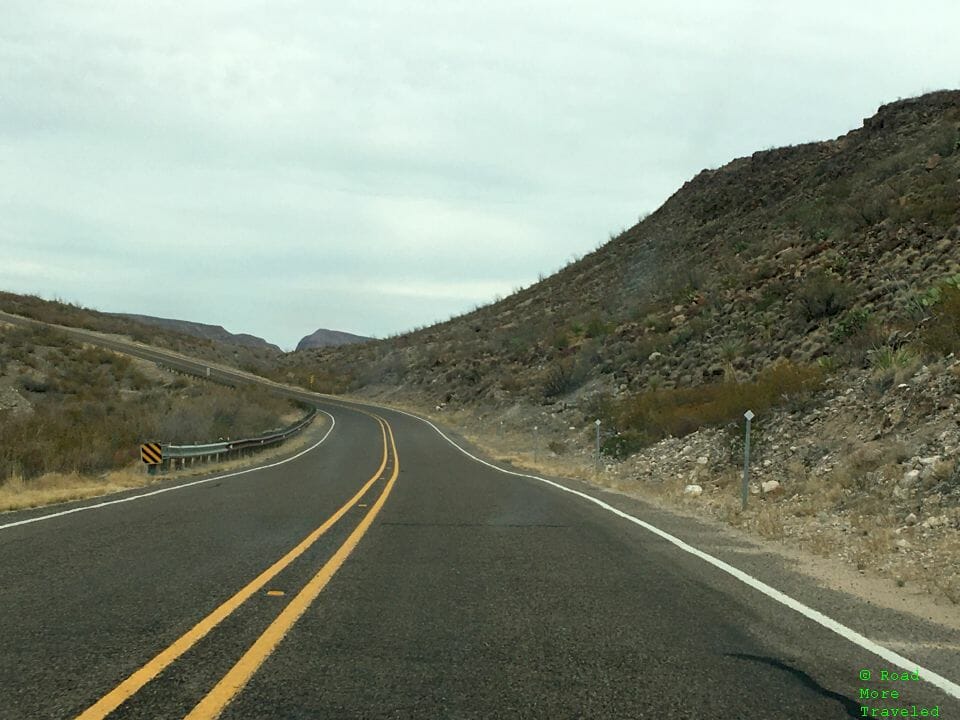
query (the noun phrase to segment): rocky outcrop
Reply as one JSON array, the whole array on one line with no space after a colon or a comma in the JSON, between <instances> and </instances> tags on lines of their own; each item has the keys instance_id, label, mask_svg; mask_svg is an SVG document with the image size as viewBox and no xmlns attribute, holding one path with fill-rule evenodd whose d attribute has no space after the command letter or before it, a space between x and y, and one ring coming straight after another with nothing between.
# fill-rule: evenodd
<instances>
[{"instance_id":1,"label":"rocky outcrop","mask_svg":"<svg viewBox=\"0 0 960 720\"><path fill-rule=\"evenodd\" d=\"M340 331L325 329L321 328L301 339L296 348L296 351L318 348L335 347L366 342L372 339L371 338Z\"/></svg>"},{"instance_id":2,"label":"rocky outcrop","mask_svg":"<svg viewBox=\"0 0 960 720\"><path fill-rule=\"evenodd\" d=\"M270 349L279 353L281 349L277 346L268 342L262 338L244 333L231 333L221 326L196 322L125 313L109 313L109 315L136 321L144 324L157 326L167 330L224 344L252 348L263 348Z\"/></svg>"}]
</instances>

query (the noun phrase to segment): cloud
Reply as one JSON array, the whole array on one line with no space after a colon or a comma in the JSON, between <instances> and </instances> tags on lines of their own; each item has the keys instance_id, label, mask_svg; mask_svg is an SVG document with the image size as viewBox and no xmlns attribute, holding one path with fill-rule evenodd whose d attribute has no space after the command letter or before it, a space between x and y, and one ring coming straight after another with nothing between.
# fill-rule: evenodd
<instances>
[{"instance_id":1,"label":"cloud","mask_svg":"<svg viewBox=\"0 0 960 720\"><path fill-rule=\"evenodd\" d=\"M954 2L930 2L920 14L892 1L786 5L731 1L565 3L365 2L326 7L298 0L117 3L95 0L64 4L7 0L0 32L0 266L0 282L10 289L62 296L100 307L222 323L290 346L318 325L380 335L441 319L536 278L654 209L694 173L765 147L831 137L849 130L885 100L960 83L953 31L960 13Z\"/></svg>"}]
</instances>

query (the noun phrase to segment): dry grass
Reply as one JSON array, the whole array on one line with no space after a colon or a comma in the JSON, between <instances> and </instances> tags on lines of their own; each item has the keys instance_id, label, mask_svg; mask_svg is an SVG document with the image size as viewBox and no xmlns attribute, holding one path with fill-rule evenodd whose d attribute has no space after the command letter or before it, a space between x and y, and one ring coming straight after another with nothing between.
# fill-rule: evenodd
<instances>
[{"instance_id":1,"label":"dry grass","mask_svg":"<svg viewBox=\"0 0 960 720\"><path fill-rule=\"evenodd\" d=\"M926 325L923 334L923 341L927 349L936 354L941 356L960 351L960 289L956 285L944 284L937 288L936 301L933 307L931 322Z\"/></svg>"},{"instance_id":2,"label":"dry grass","mask_svg":"<svg viewBox=\"0 0 960 720\"><path fill-rule=\"evenodd\" d=\"M776 504L769 503L765 503L755 512L754 525L759 535L767 539L776 540L782 540L785 536L785 529L782 511Z\"/></svg>"},{"instance_id":3,"label":"dry grass","mask_svg":"<svg viewBox=\"0 0 960 720\"><path fill-rule=\"evenodd\" d=\"M47 473L28 482L19 476L12 477L0 484L0 512L28 509L102 496L131 489L145 487L162 481L218 473L224 473L254 467L298 451L319 440L329 426L329 420L321 415L305 430L282 445L271 447L249 456L219 463L202 464L157 475L148 475L144 465L132 465L96 476L73 473Z\"/></svg>"},{"instance_id":4,"label":"dry grass","mask_svg":"<svg viewBox=\"0 0 960 720\"><path fill-rule=\"evenodd\" d=\"M79 343L62 333L44 327L0 328L0 382L13 385L30 406L30 412L14 413L0 411L0 479L19 476L27 483L47 474L94 476L125 467L138 456L139 443L151 440L186 444L226 438L251 436L281 426L280 418L294 409L293 403L274 396L263 388L245 387L230 389L200 380L166 374L148 376L128 356Z\"/></svg>"},{"instance_id":5,"label":"dry grass","mask_svg":"<svg viewBox=\"0 0 960 720\"><path fill-rule=\"evenodd\" d=\"M830 534L818 529L817 530L799 542L800 548L816 555L823 557L830 557L835 549L836 543L835 539Z\"/></svg>"},{"instance_id":6,"label":"dry grass","mask_svg":"<svg viewBox=\"0 0 960 720\"><path fill-rule=\"evenodd\" d=\"M788 362L781 362L764 369L754 381L705 384L694 387L646 391L620 403L616 413L619 427L638 434L644 441L653 442L668 436L682 437L702 427L737 420L745 410L750 409L759 414L773 407L803 402L822 387L824 378L821 369L815 366L803 366Z\"/></svg>"},{"instance_id":7,"label":"dry grass","mask_svg":"<svg viewBox=\"0 0 960 720\"><path fill-rule=\"evenodd\" d=\"M26 483L21 477L15 476L0 485L0 512L39 507L104 495L146 485L153 480L145 472L132 467L110 472L99 478L72 473L49 473Z\"/></svg>"}]
</instances>

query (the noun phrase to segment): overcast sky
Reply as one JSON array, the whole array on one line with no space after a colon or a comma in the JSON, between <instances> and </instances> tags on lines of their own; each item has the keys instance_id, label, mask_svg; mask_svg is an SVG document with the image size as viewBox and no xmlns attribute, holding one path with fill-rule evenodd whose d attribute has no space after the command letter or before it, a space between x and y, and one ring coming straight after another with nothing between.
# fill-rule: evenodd
<instances>
[{"instance_id":1,"label":"overcast sky","mask_svg":"<svg viewBox=\"0 0 960 720\"><path fill-rule=\"evenodd\" d=\"M882 103L936 89L960 87L960 5L956 1L652 2L335 2L222 0L183 2L0 0L0 289L57 297L105 310L135 312L214 323L259 335L288 348L318 326L380 336L446 318L532 282L652 211L693 174L759 149L837 136L859 125Z\"/></svg>"}]
</instances>

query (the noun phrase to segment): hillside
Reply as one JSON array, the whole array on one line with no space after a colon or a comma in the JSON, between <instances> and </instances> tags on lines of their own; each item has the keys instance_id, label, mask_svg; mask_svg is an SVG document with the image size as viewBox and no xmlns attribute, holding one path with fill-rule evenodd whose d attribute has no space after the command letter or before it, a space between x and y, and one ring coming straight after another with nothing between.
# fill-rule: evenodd
<instances>
[{"instance_id":1,"label":"hillside","mask_svg":"<svg viewBox=\"0 0 960 720\"><path fill-rule=\"evenodd\" d=\"M865 347L916 331L925 311L918 302L937 282L960 271L960 230L957 226L960 125L960 92L941 92L883 106L863 127L835 140L758 152L715 170L703 170L649 217L562 271L503 300L447 322L377 343L295 353L282 362L288 373L317 372L348 388L400 387L433 403L508 405L515 402L539 403L565 397L584 385L616 395L652 389L692 386L727 375L748 379L780 357L800 364L827 358L839 364L863 364Z\"/></svg>"},{"instance_id":2,"label":"hillside","mask_svg":"<svg viewBox=\"0 0 960 720\"><path fill-rule=\"evenodd\" d=\"M88 345L54 329L8 325L0 319L0 510L85 496L145 482L138 452L140 443L149 440L186 444L226 437L247 437L281 426L302 413L293 404L255 387L232 389L158 369L154 364Z\"/></svg>"},{"instance_id":3,"label":"hillside","mask_svg":"<svg viewBox=\"0 0 960 720\"><path fill-rule=\"evenodd\" d=\"M278 353L282 350L277 346L268 342L262 338L244 333L231 333L221 326L196 322L125 313L106 313L110 316L132 320L139 323L156 326L177 333L205 339L226 345L232 345L260 349L269 349Z\"/></svg>"},{"instance_id":4,"label":"hillside","mask_svg":"<svg viewBox=\"0 0 960 720\"><path fill-rule=\"evenodd\" d=\"M320 328L311 334L306 336L300 340L296 347L296 351L327 347L331 347L368 342L371 338L357 335L345 332Z\"/></svg>"},{"instance_id":5,"label":"hillside","mask_svg":"<svg viewBox=\"0 0 960 720\"><path fill-rule=\"evenodd\" d=\"M144 316L106 313L74 304L0 291L0 310L50 323L74 327L127 337L135 341L261 374L268 373L282 353L279 348L252 336L234 335L219 327L183 321L172 321Z\"/></svg>"},{"instance_id":6,"label":"hillside","mask_svg":"<svg viewBox=\"0 0 960 720\"><path fill-rule=\"evenodd\" d=\"M960 603L960 333L960 92L940 92L885 105L861 127L835 140L763 151L696 175L652 215L551 277L467 315L380 342L292 353L281 360L278 377L332 391L351 391L402 405L441 419L500 459L558 475L577 476L687 512L711 516L787 547L841 560L857 573L876 572L905 597L927 595L952 607ZM743 411L755 411L749 507L740 512ZM593 455L594 419L601 419L603 458L597 473Z\"/></svg>"}]
</instances>

